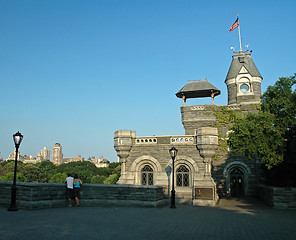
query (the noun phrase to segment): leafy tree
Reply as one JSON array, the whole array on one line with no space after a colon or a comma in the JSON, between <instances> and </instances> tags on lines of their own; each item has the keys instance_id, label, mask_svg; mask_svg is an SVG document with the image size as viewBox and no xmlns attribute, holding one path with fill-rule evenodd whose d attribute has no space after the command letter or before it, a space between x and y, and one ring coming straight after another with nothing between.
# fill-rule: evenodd
<instances>
[{"instance_id":1,"label":"leafy tree","mask_svg":"<svg viewBox=\"0 0 296 240\"><path fill-rule=\"evenodd\" d=\"M27 164L23 164L19 167L19 171L30 181L28 182L43 182L44 175L43 174L40 170L36 164L28 163Z\"/></svg>"},{"instance_id":2,"label":"leafy tree","mask_svg":"<svg viewBox=\"0 0 296 240\"><path fill-rule=\"evenodd\" d=\"M8 172L6 176L2 176L0 177L0 181L13 181L14 179L14 172ZM29 182L29 180L21 173L17 173L16 177L16 181L19 182Z\"/></svg>"},{"instance_id":3,"label":"leafy tree","mask_svg":"<svg viewBox=\"0 0 296 240\"><path fill-rule=\"evenodd\" d=\"M97 175L95 176L93 176L91 180L91 183L96 184L103 184L106 179L106 177L105 176Z\"/></svg>"},{"instance_id":4,"label":"leafy tree","mask_svg":"<svg viewBox=\"0 0 296 240\"><path fill-rule=\"evenodd\" d=\"M116 173L111 175L104 181L104 184L116 184L116 183L118 180L120 176L120 174Z\"/></svg>"},{"instance_id":5,"label":"leafy tree","mask_svg":"<svg viewBox=\"0 0 296 240\"><path fill-rule=\"evenodd\" d=\"M48 182L51 178L52 176L56 174L56 166L50 161L40 161L42 162L38 162L36 165L38 168L42 176L42 179L39 179L39 182Z\"/></svg>"},{"instance_id":6,"label":"leafy tree","mask_svg":"<svg viewBox=\"0 0 296 240\"><path fill-rule=\"evenodd\" d=\"M96 175L101 175L99 174L99 170L93 163L86 161L82 161L84 162L72 162L60 165L61 166L57 166L57 172L71 174L73 177L76 173L82 181L82 182L87 183L91 183L91 181L92 177Z\"/></svg>"},{"instance_id":7,"label":"leafy tree","mask_svg":"<svg viewBox=\"0 0 296 240\"><path fill-rule=\"evenodd\" d=\"M266 112L270 112L276 116L274 123L274 125L283 130L283 136L285 139L285 150L284 161L280 164L267 173L268 179L270 184L281 186L296 186L296 157L295 159L296 151L296 73L294 76L288 77L282 77L276 82L274 86L268 87L267 91L263 94L262 101L262 110Z\"/></svg>"},{"instance_id":8,"label":"leafy tree","mask_svg":"<svg viewBox=\"0 0 296 240\"><path fill-rule=\"evenodd\" d=\"M19 181L40 182L63 182L69 173L73 176L76 174L79 176L84 183L103 183L110 175L115 174L120 174L120 163L111 163L110 167L102 168L98 168L92 163L88 161L67 163L57 166L55 166L52 162L48 161L43 161L36 164L24 163L19 160L18 165ZM4 180L9 179L13 176L15 161L6 161L0 164L0 180Z\"/></svg>"},{"instance_id":9,"label":"leafy tree","mask_svg":"<svg viewBox=\"0 0 296 240\"><path fill-rule=\"evenodd\" d=\"M5 161L2 163L1 164L2 168L1 166L0 171L1 176L6 176L6 174L10 172L14 172L15 165L15 161L13 160L8 160L10 161ZM19 170L20 168L23 164L22 162L18 161L18 165L17 169Z\"/></svg>"},{"instance_id":10,"label":"leafy tree","mask_svg":"<svg viewBox=\"0 0 296 240\"><path fill-rule=\"evenodd\" d=\"M295 137L296 121L296 92L295 88L296 84L296 73L294 76L288 77L282 77L276 82L274 86L269 86L265 92L262 97L262 108L263 112L267 112L271 113L275 115L274 124L277 128L278 127L284 131L284 136L287 138Z\"/></svg>"},{"instance_id":11,"label":"leafy tree","mask_svg":"<svg viewBox=\"0 0 296 240\"><path fill-rule=\"evenodd\" d=\"M112 171L116 170L114 171L118 171L118 166L120 170L121 163L117 162L112 162L110 163L108 168L112 170Z\"/></svg>"},{"instance_id":12,"label":"leafy tree","mask_svg":"<svg viewBox=\"0 0 296 240\"><path fill-rule=\"evenodd\" d=\"M246 156L249 158L259 157L264 164L269 169L283 161L284 153L284 140L281 129L275 127L273 123L275 119L274 115L270 113L266 113L260 112L259 114L255 114L249 113L245 118L234 124L232 128L233 131L230 133L228 142L231 148L236 152Z\"/></svg>"},{"instance_id":13,"label":"leafy tree","mask_svg":"<svg viewBox=\"0 0 296 240\"><path fill-rule=\"evenodd\" d=\"M66 178L67 178L67 174L65 173L55 173L57 174L53 175L49 181L51 183L64 183Z\"/></svg>"}]
</instances>

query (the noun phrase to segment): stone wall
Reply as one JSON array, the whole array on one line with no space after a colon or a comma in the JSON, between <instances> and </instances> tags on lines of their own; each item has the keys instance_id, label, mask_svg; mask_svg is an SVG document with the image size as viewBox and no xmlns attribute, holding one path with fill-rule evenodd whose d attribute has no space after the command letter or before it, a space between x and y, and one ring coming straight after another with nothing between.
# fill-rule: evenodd
<instances>
[{"instance_id":1,"label":"stone wall","mask_svg":"<svg viewBox=\"0 0 296 240\"><path fill-rule=\"evenodd\" d=\"M243 195L247 196L256 197L258 192L257 187L262 178L261 163L260 161L254 159L250 160L243 156L226 151L222 148L217 150L215 158L212 162L212 176L216 184L219 197L227 197L231 196L231 179L230 172L235 168L240 169L243 173ZM250 112L255 113L259 110L257 104L250 104L240 105L238 104L219 106L212 104L207 105L185 106L181 106L182 121L186 134L196 134L198 130L203 127L219 127L219 138L227 138L228 130L227 125L217 124L216 115L220 115L227 110L236 112L238 114L245 114Z\"/></svg>"},{"instance_id":2,"label":"stone wall","mask_svg":"<svg viewBox=\"0 0 296 240\"><path fill-rule=\"evenodd\" d=\"M287 209L296 208L296 188L273 187L269 186L263 186L263 185L259 187L259 198L266 204L274 208L281 209Z\"/></svg>"},{"instance_id":3,"label":"stone wall","mask_svg":"<svg viewBox=\"0 0 296 240\"><path fill-rule=\"evenodd\" d=\"M168 204L168 200L164 194L162 186L141 186L119 185L88 184L83 184L81 188L80 205L83 206L131 206L154 207L159 207ZM17 183L17 207L24 209L36 209L58 207L67 207L66 190L65 184L53 183ZM10 203L12 182L0 181L0 207L9 207Z\"/></svg>"},{"instance_id":4,"label":"stone wall","mask_svg":"<svg viewBox=\"0 0 296 240\"><path fill-rule=\"evenodd\" d=\"M118 184L139 185L154 185L163 187L165 193L169 195L173 182L172 170L174 165L175 170L174 183L176 194L176 202L181 203L188 203L202 206L215 205L218 199L216 192L216 186L211 176L211 160L214 155L218 145L218 132L217 128L204 127L197 130L195 135L136 137L135 131L123 130L116 131L114 135L114 147L121 163L121 175ZM178 149L178 154L173 164L169 151L172 146ZM148 174L144 169L147 167L150 169Z\"/></svg>"}]
</instances>

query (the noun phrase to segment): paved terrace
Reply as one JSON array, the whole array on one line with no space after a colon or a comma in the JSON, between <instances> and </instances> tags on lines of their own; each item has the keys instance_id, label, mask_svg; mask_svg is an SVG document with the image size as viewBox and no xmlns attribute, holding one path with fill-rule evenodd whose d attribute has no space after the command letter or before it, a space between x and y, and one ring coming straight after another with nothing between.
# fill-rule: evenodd
<instances>
[{"instance_id":1,"label":"paved terrace","mask_svg":"<svg viewBox=\"0 0 296 240\"><path fill-rule=\"evenodd\" d=\"M118 240L123 239L171 239L204 239L208 240L213 239L241 240L246 239L258 240L267 239L296 239L296 210L278 210L270 208L254 200L240 200L234 199L230 200L222 199L217 207L198 207L181 205L177 205L177 209L171 209L167 207L160 208L114 207L87 207L57 208L37 210L20 210L16 212L8 212L5 207L0 208L0 239L7 240L48 239L52 240L67 239L114 239Z\"/></svg>"}]
</instances>

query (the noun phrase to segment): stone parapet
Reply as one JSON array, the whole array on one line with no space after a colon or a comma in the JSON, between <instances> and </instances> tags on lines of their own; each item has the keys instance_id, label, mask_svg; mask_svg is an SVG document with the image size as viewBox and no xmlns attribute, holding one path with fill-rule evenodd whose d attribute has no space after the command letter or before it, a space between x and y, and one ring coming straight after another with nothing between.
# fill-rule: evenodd
<instances>
[{"instance_id":1,"label":"stone parapet","mask_svg":"<svg viewBox=\"0 0 296 240\"><path fill-rule=\"evenodd\" d=\"M185 129L185 135L196 135L197 129L204 127L216 127L217 123L215 113L221 112L223 110L231 110L241 114L244 114L250 112L256 113L259 109L259 104L253 104L247 103L249 104L242 104L222 105L220 106L212 104L202 105L195 105L191 106L191 105L181 107L182 122Z\"/></svg>"},{"instance_id":2,"label":"stone parapet","mask_svg":"<svg viewBox=\"0 0 296 240\"><path fill-rule=\"evenodd\" d=\"M86 184L81 187L80 202L81 206L128 206L151 207L160 207L168 204L168 200L163 191L163 188L159 186L143 186L121 185ZM53 183L17 183L17 207L23 209L37 209L59 207L63 207L67 206L66 192L66 188L65 184ZM0 206L5 207L9 207L10 203L12 182L0 181Z\"/></svg>"},{"instance_id":3,"label":"stone parapet","mask_svg":"<svg viewBox=\"0 0 296 240\"><path fill-rule=\"evenodd\" d=\"M266 204L271 207L278 209L296 209L296 188L290 188L266 186L262 185L260 186L259 187L259 198Z\"/></svg>"}]
</instances>

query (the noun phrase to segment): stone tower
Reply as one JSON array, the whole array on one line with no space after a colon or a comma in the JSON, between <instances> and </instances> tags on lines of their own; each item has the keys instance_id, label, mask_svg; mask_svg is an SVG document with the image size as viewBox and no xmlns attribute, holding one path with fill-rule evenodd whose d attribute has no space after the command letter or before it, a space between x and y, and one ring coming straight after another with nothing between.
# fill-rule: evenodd
<instances>
[{"instance_id":1,"label":"stone tower","mask_svg":"<svg viewBox=\"0 0 296 240\"><path fill-rule=\"evenodd\" d=\"M249 51L241 51L239 52L234 52L231 63L225 82L227 86L228 92L228 105L239 104L239 105L244 104L256 104L260 103L261 89L261 85L262 77L252 59Z\"/></svg>"},{"instance_id":2,"label":"stone tower","mask_svg":"<svg viewBox=\"0 0 296 240\"><path fill-rule=\"evenodd\" d=\"M62 147L60 143L56 143L54 146L53 151L52 161L55 165L59 165L63 163L63 160Z\"/></svg>"}]
</instances>

